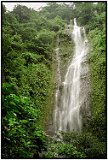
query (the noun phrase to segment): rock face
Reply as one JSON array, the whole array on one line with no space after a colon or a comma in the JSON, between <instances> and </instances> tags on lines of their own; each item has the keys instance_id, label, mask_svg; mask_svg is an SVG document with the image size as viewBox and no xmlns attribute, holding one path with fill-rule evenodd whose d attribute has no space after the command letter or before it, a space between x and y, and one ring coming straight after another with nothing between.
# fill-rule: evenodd
<instances>
[{"instance_id":1,"label":"rock face","mask_svg":"<svg viewBox=\"0 0 108 160\"><path fill-rule=\"evenodd\" d=\"M91 116L89 107L90 105L90 90L89 69L87 60L88 46L88 40L87 40L84 27L81 27L77 26L76 20L74 20L74 26L68 26L68 28L69 34L74 42L75 46L74 45L74 50L71 54L74 52L73 58L71 55L71 58L67 55L68 60L66 63L68 63L67 68L64 79L62 74L64 74L61 67L62 65L62 54L60 48L60 40L58 36L57 38L56 45L56 49L54 49L55 57L55 66L56 64L55 79L54 99L53 108L53 113L50 113L50 117L49 122L48 122L46 127L47 131L48 134L52 136L55 135L61 131L81 131L82 129L83 123L85 127L85 124L89 121ZM65 67L67 65L64 63Z\"/></svg>"},{"instance_id":2,"label":"rock face","mask_svg":"<svg viewBox=\"0 0 108 160\"><path fill-rule=\"evenodd\" d=\"M70 60L70 65L68 66L66 74L63 82L62 83L59 79L62 76L58 74L58 81L57 80L58 85L56 90L55 97L54 123L55 127L54 126L55 132L56 132L60 130L63 131L81 131L82 127L82 120L84 115L88 113L88 115L90 115L89 110L89 94L90 90L89 83L89 70L87 62L88 44L88 40L87 40L84 27L81 27L77 26L76 19L74 19L74 23L73 30L72 32L71 29L72 29L71 25L69 26L68 27L68 31L71 32L71 36L73 39L75 44L74 55L71 61ZM58 54L58 47L56 50L56 54ZM59 62L59 58L58 61L58 66L60 65ZM61 93L60 91L61 88Z\"/></svg>"}]
</instances>

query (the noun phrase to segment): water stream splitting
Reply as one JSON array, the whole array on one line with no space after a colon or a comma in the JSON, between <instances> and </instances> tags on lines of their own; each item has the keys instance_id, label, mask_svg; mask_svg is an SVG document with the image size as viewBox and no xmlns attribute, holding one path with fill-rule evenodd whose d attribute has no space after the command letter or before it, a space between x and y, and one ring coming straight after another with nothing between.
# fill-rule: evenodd
<instances>
[{"instance_id":1,"label":"water stream splitting","mask_svg":"<svg viewBox=\"0 0 108 160\"><path fill-rule=\"evenodd\" d=\"M61 96L60 93L59 88L61 80L60 70L60 66L59 49L60 48L56 48L56 56L58 63L57 71L58 75L58 83L55 94L55 107L54 116L55 132L60 131L81 131L82 127L82 117L81 110L84 110L81 108L86 108L88 107L88 103L87 101L89 89L88 84L88 80L89 70L88 65L86 62L88 50L88 42L85 31L84 27L81 27L77 26L77 23L75 18L74 21L73 29L71 32L71 36L74 42L75 46L74 50L74 54L71 61L69 66L68 67L64 78L64 82L62 82L63 88ZM58 99L61 99L61 102L58 101Z\"/></svg>"}]
</instances>

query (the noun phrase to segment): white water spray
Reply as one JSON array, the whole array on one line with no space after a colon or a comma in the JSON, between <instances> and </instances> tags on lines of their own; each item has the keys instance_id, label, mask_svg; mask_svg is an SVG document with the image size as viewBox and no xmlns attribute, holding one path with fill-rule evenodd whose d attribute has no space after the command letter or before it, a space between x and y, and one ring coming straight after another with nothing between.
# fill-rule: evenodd
<instances>
[{"instance_id":1,"label":"white water spray","mask_svg":"<svg viewBox=\"0 0 108 160\"><path fill-rule=\"evenodd\" d=\"M88 86L88 73L89 71L88 66L86 62L86 56L88 52L88 48L87 41L88 43L86 36L84 26L83 28L78 26L77 25L76 19L74 19L74 21L73 32L71 33L72 39L73 39L75 44L74 55L67 70L64 80L63 85L63 92L61 98L61 105L60 103L58 108L57 106L55 110L56 114L55 122L56 126L56 131L81 131L82 127L82 118L81 109L82 111L84 107L86 108L88 107L87 96L89 91Z\"/></svg>"}]
</instances>

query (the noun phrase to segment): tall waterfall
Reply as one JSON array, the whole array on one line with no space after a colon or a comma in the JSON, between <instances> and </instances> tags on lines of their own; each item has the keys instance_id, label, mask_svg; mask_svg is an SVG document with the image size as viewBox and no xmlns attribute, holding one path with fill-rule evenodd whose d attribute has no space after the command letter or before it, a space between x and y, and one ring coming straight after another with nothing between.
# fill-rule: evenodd
<instances>
[{"instance_id":1,"label":"tall waterfall","mask_svg":"<svg viewBox=\"0 0 108 160\"><path fill-rule=\"evenodd\" d=\"M71 61L69 66L68 66L64 80L64 82L62 82L63 88L61 98L61 102L58 107L58 104L55 110L56 115L55 120L56 127L56 131L81 131L82 127L82 113L88 106L88 95L89 89L88 85L89 81L88 76L89 70L88 65L86 62L86 56L88 52L88 47L87 40L84 27L81 27L77 26L76 18L75 20L74 18L73 32L72 30L71 36L74 42L75 46L74 50L74 54ZM56 92L56 96L58 96L57 94Z\"/></svg>"}]
</instances>

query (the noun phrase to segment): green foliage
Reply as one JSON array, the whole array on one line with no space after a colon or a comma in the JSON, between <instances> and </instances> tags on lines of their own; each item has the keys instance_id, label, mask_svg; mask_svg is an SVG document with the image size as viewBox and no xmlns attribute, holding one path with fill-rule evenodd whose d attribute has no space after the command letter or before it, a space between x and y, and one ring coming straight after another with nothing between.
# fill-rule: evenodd
<instances>
[{"instance_id":1,"label":"green foliage","mask_svg":"<svg viewBox=\"0 0 108 160\"><path fill-rule=\"evenodd\" d=\"M75 3L75 7L76 6L74 10L73 9L73 14L77 16L74 16L77 18L78 24L82 25L86 27L86 31L87 33L92 30L93 30L97 27L98 28L103 29L103 26L105 26L105 18L106 20L105 13L106 3L104 2L95 4L91 2L85 3L87 2L82 2L80 3Z\"/></svg>"},{"instance_id":2,"label":"green foliage","mask_svg":"<svg viewBox=\"0 0 108 160\"><path fill-rule=\"evenodd\" d=\"M65 143L73 144L74 147L76 147L76 149L82 153L83 152L86 156L86 158L106 158L106 144L105 142L101 142L100 139L99 140L96 136L89 132L90 133L85 132L87 133L81 132L83 133L76 133L72 132L74 133L62 133L63 135L63 139Z\"/></svg>"},{"instance_id":3,"label":"green foliage","mask_svg":"<svg viewBox=\"0 0 108 160\"><path fill-rule=\"evenodd\" d=\"M8 25L14 25L18 23L18 22L16 18L13 14L14 13L9 12L5 14L5 24Z\"/></svg>"},{"instance_id":4,"label":"green foliage","mask_svg":"<svg viewBox=\"0 0 108 160\"><path fill-rule=\"evenodd\" d=\"M41 15L43 14L49 19L53 19L57 16L61 17L65 22L69 22L70 20L70 19L74 18L73 11L73 5L70 6L64 3L58 4L60 3L54 2L50 2L50 4L49 2L47 6L46 6L40 11Z\"/></svg>"},{"instance_id":5,"label":"green foliage","mask_svg":"<svg viewBox=\"0 0 108 160\"><path fill-rule=\"evenodd\" d=\"M2 50L5 55L7 55L8 52L11 51L11 39L9 35L10 34L3 34L3 38L2 36L3 40L3 50Z\"/></svg>"},{"instance_id":6,"label":"green foliage","mask_svg":"<svg viewBox=\"0 0 108 160\"><path fill-rule=\"evenodd\" d=\"M94 13L94 4L92 2L86 3L87 2L82 2L80 3L75 3L76 9L75 7L74 13L75 11L76 18L77 18L79 23L84 26L85 25L90 22Z\"/></svg>"},{"instance_id":7,"label":"green foliage","mask_svg":"<svg viewBox=\"0 0 108 160\"><path fill-rule=\"evenodd\" d=\"M66 67L69 62L70 62L69 59L71 59L73 55L72 52L73 54L73 49L74 45L70 38L65 32L59 31L60 42L59 45L60 50L59 51L61 60L61 64L60 69L61 69L62 79L64 78L67 67Z\"/></svg>"},{"instance_id":8,"label":"green foliage","mask_svg":"<svg viewBox=\"0 0 108 160\"><path fill-rule=\"evenodd\" d=\"M40 56L40 55L29 52L24 52L23 54L22 52L22 57L25 59L26 63L25 65L29 66L28 65L28 64L32 64L32 63L36 64L40 62L41 62L42 56Z\"/></svg>"},{"instance_id":9,"label":"green foliage","mask_svg":"<svg viewBox=\"0 0 108 160\"><path fill-rule=\"evenodd\" d=\"M50 44L54 38L55 34L54 32L51 32L45 29L44 29L40 31L37 38L38 38L39 41L45 44Z\"/></svg>"},{"instance_id":10,"label":"green foliage","mask_svg":"<svg viewBox=\"0 0 108 160\"><path fill-rule=\"evenodd\" d=\"M48 151L42 155L42 158L84 158L86 157L84 153L79 152L76 148L77 147L75 147L71 144L58 142L54 141L56 142L49 144L49 145L47 149Z\"/></svg>"},{"instance_id":11,"label":"green foliage","mask_svg":"<svg viewBox=\"0 0 108 160\"><path fill-rule=\"evenodd\" d=\"M89 57L90 66L91 80L91 106L92 116L92 120L91 124L92 126L91 128L94 133L101 139L105 141L106 133L106 86L105 88L106 82L106 53L105 40L106 42L105 34L105 30L100 31L100 30L96 28L96 29L90 32L89 33L89 37L91 44L91 51ZM92 42L91 40L92 38Z\"/></svg>"},{"instance_id":12,"label":"green foliage","mask_svg":"<svg viewBox=\"0 0 108 160\"><path fill-rule=\"evenodd\" d=\"M57 32L58 31L62 29L64 29L64 26L65 24L62 18L61 20L61 17L57 16L53 19L49 20L49 24L50 30Z\"/></svg>"},{"instance_id":13,"label":"green foliage","mask_svg":"<svg viewBox=\"0 0 108 160\"><path fill-rule=\"evenodd\" d=\"M38 108L42 108L46 103L46 99L48 92L48 88L50 81L50 72L47 67L43 64L30 64L29 66L28 64L28 69L20 79L20 89L21 87L20 92L21 94L26 95L26 94L30 96L35 103ZM27 86L28 88L28 89L26 88Z\"/></svg>"},{"instance_id":14,"label":"green foliage","mask_svg":"<svg viewBox=\"0 0 108 160\"><path fill-rule=\"evenodd\" d=\"M30 8L29 10L26 6L19 5L15 6L15 7L13 11L14 14L17 19L20 23L25 23L29 21L30 17Z\"/></svg>"},{"instance_id":15,"label":"green foliage","mask_svg":"<svg viewBox=\"0 0 108 160\"><path fill-rule=\"evenodd\" d=\"M46 144L47 140L42 131L42 127L43 127L45 122L42 121L43 126L39 126L41 119L43 111L47 104L49 93L53 92L50 89L51 65L49 59L51 60L51 47L52 41L56 33L45 30L42 31L40 27L38 35L35 28L37 24L31 21L33 20L30 18L37 14L35 12L30 10L23 6L17 6L13 12L4 13L6 18L4 19L3 34L3 45L2 49L3 59L3 76L4 74L3 83L4 81L2 88L3 92L2 103L3 101L2 112L2 135L3 139L2 156L4 158L38 158L41 151L45 149Z\"/></svg>"},{"instance_id":16,"label":"green foliage","mask_svg":"<svg viewBox=\"0 0 108 160\"><path fill-rule=\"evenodd\" d=\"M12 93L13 91L13 85L6 83L4 83L2 88L4 95L2 98L3 105L2 108L3 119L2 120L2 128L3 144L4 142L2 153L3 151L2 156L4 158L32 158L38 156L41 151L42 147L44 149L46 139L42 132L41 128L38 126L37 121L39 118L39 110L35 108L33 102L30 101L28 97L20 96L19 96L14 93ZM7 145L8 143L8 147Z\"/></svg>"},{"instance_id":17,"label":"green foliage","mask_svg":"<svg viewBox=\"0 0 108 160\"><path fill-rule=\"evenodd\" d=\"M33 28L32 29L30 25L30 27L26 26L27 27L24 27L21 34L23 42L24 41L32 41L37 34L36 30Z\"/></svg>"}]
</instances>

